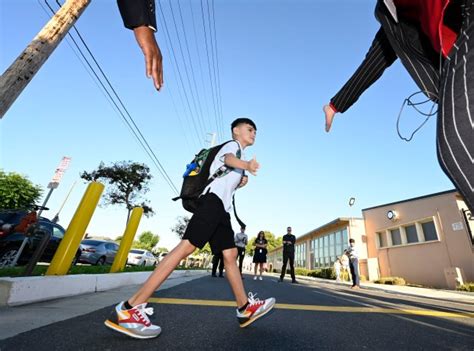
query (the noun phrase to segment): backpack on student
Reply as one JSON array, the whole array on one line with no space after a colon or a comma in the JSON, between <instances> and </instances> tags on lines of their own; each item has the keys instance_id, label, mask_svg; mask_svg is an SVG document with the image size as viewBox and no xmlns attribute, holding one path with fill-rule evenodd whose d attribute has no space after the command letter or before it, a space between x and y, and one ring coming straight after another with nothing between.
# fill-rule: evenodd
<instances>
[{"instance_id":1,"label":"backpack on student","mask_svg":"<svg viewBox=\"0 0 474 351\"><path fill-rule=\"evenodd\" d=\"M183 176L183 182L180 194L178 197L173 198L173 202L181 198L183 207L189 212L194 213L197 207L198 199L204 190L214 179L222 177L232 171L232 167L223 166L216 170L216 172L210 177L210 169L211 165L219 151L227 144L234 140L231 140L208 149L203 149L197 153L192 161L186 166L186 170ZM238 152L236 157L240 158L240 152Z\"/></svg>"}]
</instances>

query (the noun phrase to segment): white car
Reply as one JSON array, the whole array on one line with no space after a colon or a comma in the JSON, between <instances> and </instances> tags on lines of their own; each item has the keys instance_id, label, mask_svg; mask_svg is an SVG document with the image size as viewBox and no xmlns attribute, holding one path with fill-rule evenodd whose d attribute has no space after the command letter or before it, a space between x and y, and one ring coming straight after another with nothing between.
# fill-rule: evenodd
<instances>
[{"instance_id":1,"label":"white car","mask_svg":"<svg viewBox=\"0 0 474 351\"><path fill-rule=\"evenodd\" d=\"M131 249L128 255L127 264L137 266L155 266L158 262L154 255L149 251L148 250L140 249Z\"/></svg>"}]
</instances>

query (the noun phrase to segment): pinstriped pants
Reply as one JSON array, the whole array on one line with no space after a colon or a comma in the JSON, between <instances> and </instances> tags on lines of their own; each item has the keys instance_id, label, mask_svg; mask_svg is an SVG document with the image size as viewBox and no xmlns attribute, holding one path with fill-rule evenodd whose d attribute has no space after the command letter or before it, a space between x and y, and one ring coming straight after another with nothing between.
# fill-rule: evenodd
<instances>
[{"instance_id":1,"label":"pinstriped pants","mask_svg":"<svg viewBox=\"0 0 474 351\"><path fill-rule=\"evenodd\" d=\"M474 216L474 12L474 1L466 1L461 32L454 46L444 63L441 78L437 127L437 145L438 159L444 171L453 182L464 198L470 211Z\"/></svg>"},{"instance_id":2,"label":"pinstriped pants","mask_svg":"<svg viewBox=\"0 0 474 351\"><path fill-rule=\"evenodd\" d=\"M345 85L331 100L332 105L340 112L345 112L360 96L363 92L381 76L386 68L399 58L419 87L429 98L438 103L437 138L437 154L441 167L462 195L470 211L474 214L474 27L473 0L466 0L463 12L463 25L455 45L444 62L441 71L439 65L439 56L430 48L423 44L423 39L418 37L418 33L411 26L395 25L384 5L379 2L376 9L376 14L382 26L376 36L363 62Z\"/></svg>"}]
</instances>

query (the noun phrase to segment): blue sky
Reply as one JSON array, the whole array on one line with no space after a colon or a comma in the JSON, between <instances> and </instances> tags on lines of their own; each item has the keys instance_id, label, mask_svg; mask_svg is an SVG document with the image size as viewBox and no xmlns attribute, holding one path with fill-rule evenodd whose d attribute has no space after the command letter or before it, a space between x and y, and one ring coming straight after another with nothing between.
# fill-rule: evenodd
<instances>
[{"instance_id":1,"label":"blue sky","mask_svg":"<svg viewBox=\"0 0 474 351\"><path fill-rule=\"evenodd\" d=\"M250 178L248 186L237 193L237 205L240 216L246 223L250 236L263 229L281 235L290 224L297 236L341 216L360 216L363 208L454 188L438 165L435 150L435 117L431 118L410 143L400 140L396 130L396 120L403 100L418 89L399 62L395 62L350 110L336 118L331 133L325 133L322 107L346 81L361 62L379 26L373 15L375 1L245 0L215 0L215 13L222 108L225 139L230 137L229 125L237 116L248 116L257 123L257 143L245 152L248 159L255 155L262 166L258 176ZM95 169L102 162L129 160L148 163L154 176L151 192L147 196L157 214L151 218L142 220L139 231L150 230L160 235L162 246L172 247L178 240L170 230L178 216L186 214L179 203L172 202L173 193L116 113L67 43L63 41L0 122L0 168L25 174L35 183L46 186L62 156L72 157L71 165L49 203L52 218L81 171ZM77 23L78 28L161 162L179 189L185 165L199 148L206 145L207 133L217 129L215 120L200 11L200 1L180 0L192 64L187 66L189 77L193 72L203 113L203 128L195 129L185 101L179 98L183 93L159 11L157 38L164 56L165 86L158 94L144 75L143 58L131 31L124 29L114 0L92 1ZM0 6L0 68L3 72L49 19L37 0L3 0ZM123 233L126 213L125 208L97 208L88 229L89 233L114 237ZM168 0L161 0L156 2L163 10L187 93L191 99ZM61 223L66 226L87 186L79 180L61 214ZM408 135L424 118L407 109L401 120L401 133ZM177 0L172 0L177 26L181 30ZM180 33L181 46L187 59L184 36ZM192 26L191 9L195 15L196 37ZM348 205L349 197L357 198L352 209Z\"/></svg>"}]
</instances>

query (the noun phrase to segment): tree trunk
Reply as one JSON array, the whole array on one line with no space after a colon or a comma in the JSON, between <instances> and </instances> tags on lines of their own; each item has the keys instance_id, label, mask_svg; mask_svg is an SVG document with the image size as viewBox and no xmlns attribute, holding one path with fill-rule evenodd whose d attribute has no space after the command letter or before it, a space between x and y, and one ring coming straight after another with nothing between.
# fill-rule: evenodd
<instances>
[{"instance_id":1,"label":"tree trunk","mask_svg":"<svg viewBox=\"0 0 474 351\"><path fill-rule=\"evenodd\" d=\"M4 116L7 111L48 58L83 12L91 0L68 0L38 34L27 47L4 73L0 78L0 120Z\"/></svg>"}]
</instances>

